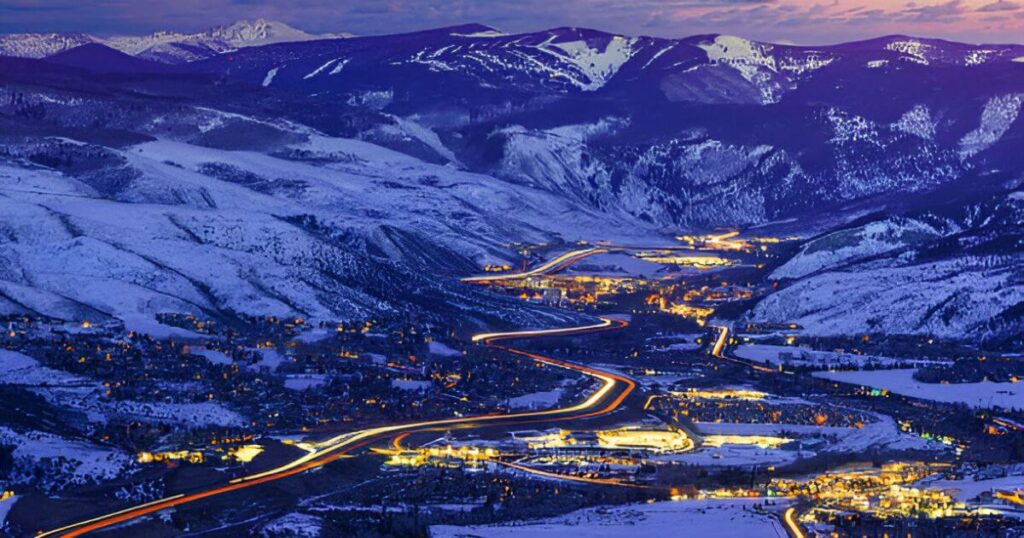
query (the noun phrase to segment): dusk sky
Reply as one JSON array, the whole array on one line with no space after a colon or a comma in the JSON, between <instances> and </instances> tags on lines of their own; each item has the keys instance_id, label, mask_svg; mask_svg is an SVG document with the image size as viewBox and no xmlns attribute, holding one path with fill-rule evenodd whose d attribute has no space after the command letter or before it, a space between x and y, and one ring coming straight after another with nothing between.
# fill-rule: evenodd
<instances>
[{"instance_id":1,"label":"dusk sky","mask_svg":"<svg viewBox=\"0 0 1024 538\"><path fill-rule=\"evenodd\" d=\"M317 0L184 0L157 2L141 0L0 0L0 33L57 31L102 34L136 34L162 30L194 31L244 18L272 18L311 32L347 32L361 35L393 33L471 22L484 23L508 32L532 31L560 26L581 26L626 34L676 37L704 33L729 33L757 39L808 44L829 43L896 33L973 42L1024 42L1024 0L632 0Z\"/></svg>"}]
</instances>

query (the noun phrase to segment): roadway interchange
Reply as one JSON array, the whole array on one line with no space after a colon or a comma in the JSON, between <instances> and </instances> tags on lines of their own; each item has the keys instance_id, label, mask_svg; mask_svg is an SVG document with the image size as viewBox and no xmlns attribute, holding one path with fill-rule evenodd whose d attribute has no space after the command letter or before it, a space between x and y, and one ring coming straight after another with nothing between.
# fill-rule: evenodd
<instances>
[{"instance_id":1,"label":"roadway interchange","mask_svg":"<svg viewBox=\"0 0 1024 538\"><path fill-rule=\"evenodd\" d=\"M601 318L600 323L584 326L558 329L489 333L474 336L473 341L553 367L561 368L594 378L601 383L600 387L581 402L567 407L536 411L434 420L371 428L346 433L309 445L308 453L284 465L265 471L238 478L218 487L189 493L182 493L39 533L38 537L58 536L73 537L100 530L185 504L297 475L335 461L358 449L399 435L453 427L464 428L514 425L541 422L582 419L606 414L616 410L636 388L635 383L625 376L568 361L560 360L496 343L515 339L578 335L625 328L628 322L611 318Z\"/></svg>"}]
</instances>

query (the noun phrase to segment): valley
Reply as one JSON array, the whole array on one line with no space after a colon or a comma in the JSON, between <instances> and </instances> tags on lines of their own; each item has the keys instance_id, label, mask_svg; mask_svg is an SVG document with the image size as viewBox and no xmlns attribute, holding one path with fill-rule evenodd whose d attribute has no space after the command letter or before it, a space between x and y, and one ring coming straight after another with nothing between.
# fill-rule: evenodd
<instances>
[{"instance_id":1,"label":"valley","mask_svg":"<svg viewBox=\"0 0 1024 538\"><path fill-rule=\"evenodd\" d=\"M464 480L510 480L506 496L537 481L563 483L566 490L596 488L597 499L648 500L680 506L731 499L760 501L752 508L773 525L792 529L847 528L852 522L835 519L833 509L868 499L854 528L865 530L899 517L924 514L940 522L972 517L993 529L1013 521L1015 506L956 502L947 489L909 489L923 481L955 476L978 460L1012 462L1017 456L996 431L1014 435L1022 405L959 409L939 399L830 382L819 368L789 361L813 348L797 345L798 325L740 324L728 319L731 306L771 291L761 282L778 263L786 241L764 236L750 237L732 232L680 237L675 245L626 247L607 243L544 256L548 260L520 272L507 267L463 280L538 302L599 317L599 322L575 327L469 334L409 331L405 345L430 347L429 370L479 355L504 362L518 383L532 375L535 392L478 407L443 403L445 395L473 393L470 378L480 367L447 376L431 375L414 394L419 420L357 428L380 420L360 412L343 425L329 415L298 417L302 432L280 437L287 423L225 429L219 443L202 445L202 427L181 438L184 460L171 450L157 453L166 468L155 475L140 454L136 470L177 493L99 515L89 509L78 522L65 519L39 536L79 536L134 523L120 531L145 534L180 524L194 531L212 524L194 518L206 513L226 529L251 523L235 506L241 501L267 515L281 509L343 532L342 514L360 513L361 526L375 519L373 506L323 504L322 499L361 498L380 488L368 473L375 460L382 478L405 480L427 472L448 482L446 499L461 499ZM279 342L274 337L259 345L282 349L284 364L301 364L313 358L302 348L364 347L351 335L375 335L389 323L323 330L292 319ZM303 482L324 466L347 468L358 463L367 481L341 487L322 482L283 505L269 499L294 488L276 482ZM394 515L375 524L436 525L475 520L444 509L409 514L402 493L391 492ZM424 374L413 354L381 363L395 387ZM897 344L902 361L964 368L918 345ZM744 343L781 340L771 364L733 350ZM623 267L629 260L661 260L652 275L637 277ZM20 500L9 517L29 521L39 518L32 497ZM216 452L236 454L246 447L253 455L229 464L225 475ZM490 517L507 522L523 515L505 501ZM258 378L273 380L294 366L260 367ZM542 397L549 369L570 374ZM818 489L817 481L856 480L843 491ZM692 263L710 257L734 260L728 265ZM372 398L350 404L368 409L384 403ZM321 390L317 381L297 389L304 395ZM79 509L65 499L53 514ZM308 368L294 379L323 379ZM726 282L749 279L739 294ZM587 506L576 492L566 507ZM874 341L871 353L884 354L885 342ZM213 324L191 321L192 327L218 331ZM363 353L343 350L340 355L354 361ZM220 517L209 512L212 506L223 506ZM624 490L608 498L601 490ZM934 384L936 393L955 388ZM82 326L80 336L99 328Z\"/></svg>"},{"instance_id":2,"label":"valley","mask_svg":"<svg viewBox=\"0 0 1024 538\"><path fill-rule=\"evenodd\" d=\"M896 35L833 45L797 46L712 34L670 39L568 27L515 34L475 23L400 34L312 33L262 18L197 31L123 35L26 33L0 36L0 395L0 534L16 536L474 536L678 532L681 525L748 536L1014 536L1024 520L1024 168L1018 152L1024 140L1024 46L971 44Z\"/></svg>"}]
</instances>

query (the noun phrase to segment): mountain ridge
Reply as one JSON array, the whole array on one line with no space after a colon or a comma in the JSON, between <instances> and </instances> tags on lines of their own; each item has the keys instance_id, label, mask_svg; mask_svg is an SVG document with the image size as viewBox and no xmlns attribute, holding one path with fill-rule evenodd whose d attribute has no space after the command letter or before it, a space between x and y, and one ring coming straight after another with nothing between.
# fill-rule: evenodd
<instances>
[{"instance_id":1,"label":"mountain ridge","mask_svg":"<svg viewBox=\"0 0 1024 538\"><path fill-rule=\"evenodd\" d=\"M278 21L263 19L248 20L242 19L229 24L219 25L200 32L188 33L165 30L145 35L124 35L104 37L81 33L32 33L0 35L0 55L34 58L43 58L87 44L98 43L132 56L172 64L196 61L241 48L284 42L298 42L319 39L346 38L351 35L342 33L320 34L310 34Z\"/></svg>"}]
</instances>

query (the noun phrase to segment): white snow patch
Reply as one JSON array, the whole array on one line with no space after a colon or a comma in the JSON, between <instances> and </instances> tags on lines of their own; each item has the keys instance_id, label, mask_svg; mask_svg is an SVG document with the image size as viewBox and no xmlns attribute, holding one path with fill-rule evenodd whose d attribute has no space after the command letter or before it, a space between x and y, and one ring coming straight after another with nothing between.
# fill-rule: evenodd
<instances>
[{"instance_id":1,"label":"white snow patch","mask_svg":"<svg viewBox=\"0 0 1024 538\"><path fill-rule=\"evenodd\" d=\"M537 409L546 409L554 407L559 401L564 393L564 389L558 388L548 391L544 391L527 394L508 399L508 407L515 410L524 409L536 410Z\"/></svg>"},{"instance_id":2,"label":"white snow patch","mask_svg":"<svg viewBox=\"0 0 1024 538\"><path fill-rule=\"evenodd\" d=\"M960 141L960 154L962 159L968 158L988 148L1000 140L1017 118L1019 114L1024 94L1009 94L990 99L985 105L981 115L980 124L978 128L966 134Z\"/></svg>"},{"instance_id":3,"label":"white snow patch","mask_svg":"<svg viewBox=\"0 0 1024 538\"><path fill-rule=\"evenodd\" d=\"M862 142L867 142L878 145L879 141L876 125L871 121L861 116L849 113L834 107L830 107L826 115L832 124L834 135L830 142L840 144Z\"/></svg>"},{"instance_id":4,"label":"white snow patch","mask_svg":"<svg viewBox=\"0 0 1024 538\"><path fill-rule=\"evenodd\" d=\"M321 374L296 374L292 375L288 375L285 380L284 383L285 388L299 391L324 385L326 382L326 376Z\"/></svg>"},{"instance_id":5,"label":"white snow patch","mask_svg":"<svg viewBox=\"0 0 1024 538\"><path fill-rule=\"evenodd\" d=\"M268 87L272 82L276 76L280 68L281 67L276 67L269 70L266 74L262 82L262 87Z\"/></svg>"},{"instance_id":6,"label":"white snow patch","mask_svg":"<svg viewBox=\"0 0 1024 538\"><path fill-rule=\"evenodd\" d=\"M571 535L585 536L593 538L632 538L641 533L651 536L676 536L682 531L695 536L714 536L718 538L744 538L755 536L783 538L788 536L777 517L754 509L755 504L762 503L764 499L744 499L710 500L691 500L594 508L590 508L543 520L518 521L502 524L460 527L456 526L432 526L429 534L434 538L463 538L473 536L496 538L528 536L532 538L560 538Z\"/></svg>"},{"instance_id":7,"label":"white snow patch","mask_svg":"<svg viewBox=\"0 0 1024 538\"><path fill-rule=\"evenodd\" d=\"M586 77L587 81L577 81L580 88L585 91L594 91L604 86L632 56L637 39L613 36L603 50L593 48L585 41L562 42L538 47L542 50L555 53L567 58L578 67L581 73Z\"/></svg>"},{"instance_id":8,"label":"white snow patch","mask_svg":"<svg viewBox=\"0 0 1024 538\"><path fill-rule=\"evenodd\" d=\"M924 65L929 65L930 61L927 55L931 50L932 46L916 40L899 40L888 43L885 48L888 50L902 54L901 58L907 61Z\"/></svg>"},{"instance_id":9,"label":"white snow patch","mask_svg":"<svg viewBox=\"0 0 1024 538\"><path fill-rule=\"evenodd\" d=\"M893 129L914 135L926 140L933 140L936 133L936 122L932 118L928 107L924 105L916 105L910 110L903 114L899 120L891 125Z\"/></svg>"},{"instance_id":10,"label":"white snow patch","mask_svg":"<svg viewBox=\"0 0 1024 538\"><path fill-rule=\"evenodd\" d=\"M482 31L470 33L451 33L450 35L455 37L474 38L493 38L504 37L509 34L495 30L485 30L487 31Z\"/></svg>"},{"instance_id":11,"label":"white snow patch","mask_svg":"<svg viewBox=\"0 0 1024 538\"><path fill-rule=\"evenodd\" d=\"M1024 383L999 383L987 381L972 383L942 384L924 383L913 379L914 369L889 370L816 372L814 376L841 382L886 390L909 397L948 403L963 403L976 408L999 408L1024 410Z\"/></svg>"},{"instance_id":12,"label":"white snow patch","mask_svg":"<svg viewBox=\"0 0 1024 538\"><path fill-rule=\"evenodd\" d=\"M462 356L461 352L452 348L441 342L434 340L428 343L428 350L430 354L446 357Z\"/></svg>"},{"instance_id":13,"label":"white snow patch","mask_svg":"<svg viewBox=\"0 0 1024 538\"><path fill-rule=\"evenodd\" d=\"M337 63L331 70L328 74L331 75L335 75L341 72L344 67L351 61L347 58L345 59L339 59Z\"/></svg>"},{"instance_id":14,"label":"white snow patch","mask_svg":"<svg viewBox=\"0 0 1024 538\"><path fill-rule=\"evenodd\" d=\"M998 51L991 49L975 49L966 54L963 61L965 66L975 66L984 64L997 55Z\"/></svg>"},{"instance_id":15,"label":"white snow patch","mask_svg":"<svg viewBox=\"0 0 1024 538\"><path fill-rule=\"evenodd\" d=\"M422 380L400 379L392 379L391 384L392 388L409 391L427 391L432 385L431 381Z\"/></svg>"},{"instance_id":16,"label":"white snow patch","mask_svg":"<svg viewBox=\"0 0 1024 538\"><path fill-rule=\"evenodd\" d=\"M314 77L325 70L339 60L337 59L331 59L303 77L304 80ZM267 82L263 85L266 86Z\"/></svg>"},{"instance_id":17,"label":"white snow patch","mask_svg":"<svg viewBox=\"0 0 1024 538\"><path fill-rule=\"evenodd\" d=\"M960 502L968 502L982 494L997 490L1010 491L1024 489L1024 474L997 478L982 479L938 480L921 482L918 486L955 493L956 500Z\"/></svg>"},{"instance_id":18,"label":"white snow patch","mask_svg":"<svg viewBox=\"0 0 1024 538\"><path fill-rule=\"evenodd\" d=\"M290 538L316 538L322 535L323 520L317 516L295 512L285 515L270 522L263 526L259 536L268 537L279 537L286 536Z\"/></svg>"},{"instance_id":19,"label":"white snow patch","mask_svg":"<svg viewBox=\"0 0 1024 538\"><path fill-rule=\"evenodd\" d=\"M223 352L218 350L201 347L189 347L189 354L205 357L211 363L219 365L228 365L232 364L233 360Z\"/></svg>"},{"instance_id":20,"label":"white snow patch","mask_svg":"<svg viewBox=\"0 0 1024 538\"><path fill-rule=\"evenodd\" d=\"M716 37L712 43L700 43L700 48L704 49L709 60L713 62L726 64L738 71L743 78L759 89L762 95L762 103L776 103L780 97L781 89L778 84L773 82L771 73L778 70L775 58L770 53L772 47L734 36L721 35Z\"/></svg>"}]
</instances>

